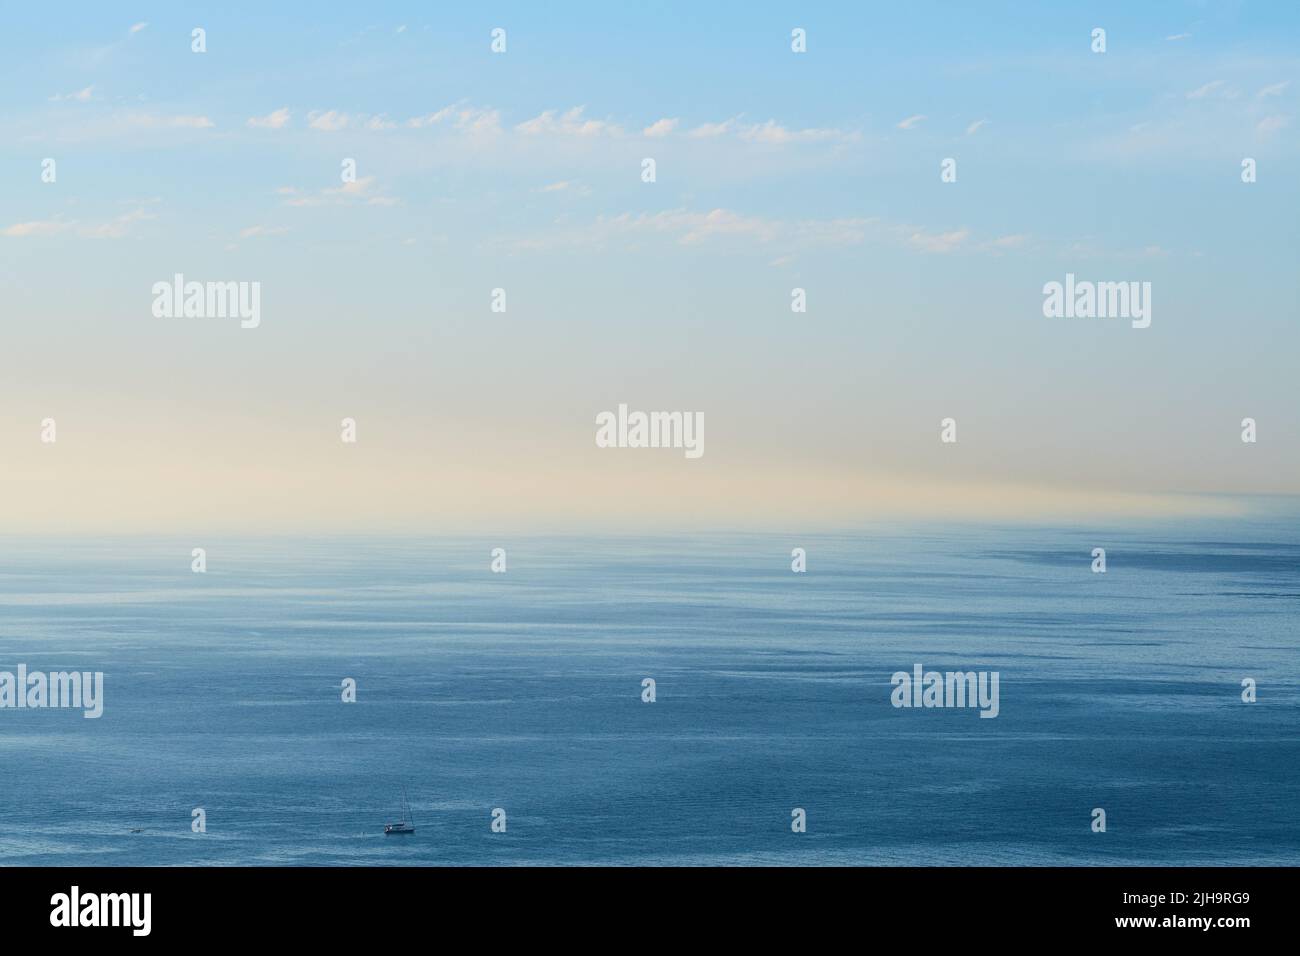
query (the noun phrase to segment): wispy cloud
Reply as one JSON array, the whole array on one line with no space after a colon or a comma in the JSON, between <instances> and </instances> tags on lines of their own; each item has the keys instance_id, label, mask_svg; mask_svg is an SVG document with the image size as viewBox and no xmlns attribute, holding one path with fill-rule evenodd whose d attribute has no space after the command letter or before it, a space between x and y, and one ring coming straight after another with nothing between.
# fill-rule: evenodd
<instances>
[{"instance_id":1,"label":"wispy cloud","mask_svg":"<svg viewBox=\"0 0 1300 956\"><path fill-rule=\"evenodd\" d=\"M558 193L562 192L588 194L589 190L576 181L567 180L554 182L541 187L540 192L547 193Z\"/></svg>"},{"instance_id":2,"label":"wispy cloud","mask_svg":"<svg viewBox=\"0 0 1300 956\"><path fill-rule=\"evenodd\" d=\"M907 241L909 245L918 250L930 253L946 254L961 248L970 235L970 231L964 228L945 232L935 233L916 231L907 236Z\"/></svg>"},{"instance_id":3,"label":"wispy cloud","mask_svg":"<svg viewBox=\"0 0 1300 956\"><path fill-rule=\"evenodd\" d=\"M268 226L259 224L242 229L239 234L241 239L245 239L259 237L266 237L282 235L290 231L288 227L280 226Z\"/></svg>"},{"instance_id":4,"label":"wispy cloud","mask_svg":"<svg viewBox=\"0 0 1300 956\"><path fill-rule=\"evenodd\" d=\"M175 114L146 109L116 108L106 111L90 109L77 111L76 118L63 110L52 110L49 117L42 123L40 135L27 138L48 140L52 142L73 143L124 141L131 145L142 146L149 142L148 134L191 131L200 136L210 135L204 131L214 129L217 124L209 116L198 114Z\"/></svg>"},{"instance_id":5,"label":"wispy cloud","mask_svg":"<svg viewBox=\"0 0 1300 956\"><path fill-rule=\"evenodd\" d=\"M146 22L138 22L130 27L129 32L132 35L136 34L147 28L149 24Z\"/></svg>"},{"instance_id":6,"label":"wispy cloud","mask_svg":"<svg viewBox=\"0 0 1300 956\"><path fill-rule=\"evenodd\" d=\"M666 136L675 131L679 124L678 118L661 118L643 129L643 135L654 138Z\"/></svg>"},{"instance_id":7,"label":"wispy cloud","mask_svg":"<svg viewBox=\"0 0 1300 956\"><path fill-rule=\"evenodd\" d=\"M107 221L97 222L57 219L16 223L0 230L0 236L11 238L44 238L65 235L91 239L114 239L126 237L135 223L155 217L142 209L135 209Z\"/></svg>"},{"instance_id":8,"label":"wispy cloud","mask_svg":"<svg viewBox=\"0 0 1300 956\"><path fill-rule=\"evenodd\" d=\"M95 224L78 224L78 234L84 238L109 239L123 238L128 234L135 223L156 218L142 209L136 209L117 217L107 222Z\"/></svg>"},{"instance_id":9,"label":"wispy cloud","mask_svg":"<svg viewBox=\"0 0 1300 956\"><path fill-rule=\"evenodd\" d=\"M1283 81L1263 87L1255 94L1259 97L1279 96L1286 90L1289 85L1289 81Z\"/></svg>"},{"instance_id":10,"label":"wispy cloud","mask_svg":"<svg viewBox=\"0 0 1300 956\"><path fill-rule=\"evenodd\" d=\"M700 124L689 131L688 136L697 139L713 139L732 135L742 141L775 145L794 143L857 139L859 134L835 128L816 128L790 129L771 119L761 123L744 123L740 117L734 117L721 122L712 122Z\"/></svg>"},{"instance_id":11,"label":"wispy cloud","mask_svg":"<svg viewBox=\"0 0 1300 956\"><path fill-rule=\"evenodd\" d=\"M12 224L0 231L0 235L12 238L41 237L57 235L71 227L72 223L58 220L48 220L46 221L32 221Z\"/></svg>"},{"instance_id":12,"label":"wispy cloud","mask_svg":"<svg viewBox=\"0 0 1300 956\"><path fill-rule=\"evenodd\" d=\"M310 128L325 132L336 132L351 128L361 128L374 132L394 130L403 125L386 114L350 114L336 110L314 110L307 114L308 124ZM410 119L404 125L410 128L418 128L432 124L451 112L449 108L438 113ZM287 109L273 114L267 120L282 112L287 115Z\"/></svg>"},{"instance_id":13,"label":"wispy cloud","mask_svg":"<svg viewBox=\"0 0 1300 956\"><path fill-rule=\"evenodd\" d=\"M619 135L623 132L619 126L607 121L585 118L584 113L585 107L578 106L561 113L555 110L546 110L536 117L516 125L516 130L527 135L557 135L583 137L594 137L604 135Z\"/></svg>"},{"instance_id":14,"label":"wispy cloud","mask_svg":"<svg viewBox=\"0 0 1300 956\"><path fill-rule=\"evenodd\" d=\"M869 242L905 248L928 256L961 253L992 255L1028 248L1033 240L1027 233L1015 233L979 240L968 227L939 230L885 221L877 217L848 217L794 220L748 214L720 207L704 212L678 208L652 213L599 216L587 224L573 225L558 219L554 228L521 237L504 237L489 244L513 252L584 250L600 251L626 246L635 248L656 236L683 247L703 247L713 243L747 246L775 257L767 261L777 267L792 263L797 253L811 249L846 248Z\"/></svg>"},{"instance_id":15,"label":"wispy cloud","mask_svg":"<svg viewBox=\"0 0 1300 956\"><path fill-rule=\"evenodd\" d=\"M736 117L719 123L707 123L701 124L692 129L688 135L695 138L710 138L724 135L734 131L739 125L739 121Z\"/></svg>"},{"instance_id":16,"label":"wispy cloud","mask_svg":"<svg viewBox=\"0 0 1300 956\"><path fill-rule=\"evenodd\" d=\"M972 122L966 129L966 135L970 136L976 133L980 129L988 123L988 119L982 119Z\"/></svg>"},{"instance_id":17,"label":"wispy cloud","mask_svg":"<svg viewBox=\"0 0 1300 956\"><path fill-rule=\"evenodd\" d=\"M287 206L302 207L312 207L336 205L357 205L390 206L397 205L397 200L374 189L376 181L375 177L364 177L336 187L328 187L313 193L300 190L295 187L282 187L277 191L285 197L284 202Z\"/></svg>"},{"instance_id":18,"label":"wispy cloud","mask_svg":"<svg viewBox=\"0 0 1300 956\"><path fill-rule=\"evenodd\" d=\"M832 128L819 128L789 129L778 124L772 119L744 130L740 134L741 139L746 141L770 144L778 144L825 141L855 138L855 134Z\"/></svg>"},{"instance_id":19,"label":"wispy cloud","mask_svg":"<svg viewBox=\"0 0 1300 956\"><path fill-rule=\"evenodd\" d=\"M215 127L215 123L207 116L187 114L166 114L150 112L132 111L116 115L113 119L113 125L124 130L180 129L205 129Z\"/></svg>"},{"instance_id":20,"label":"wispy cloud","mask_svg":"<svg viewBox=\"0 0 1300 956\"><path fill-rule=\"evenodd\" d=\"M1168 41L1180 41L1191 37L1191 33L1177 33L1179 34L1170 35L1165 38Z\"/></svg>"},{"instance_id":21,"label":"wispy cloud","mask_svg":"<svg viewBox=\"0 0 1300 956\"><path fill-rule=\"evenodd\" d=\"M702 212L679 208L655 213L626 213L612 217L602 216L585 225L551 230L527 237L502 239L495 243L514 251L529 251L598 248L660 236L682 246L697 246L716 241L732 241L754 244L760 247L779 245L795 248L852 245L864 241L871 220L851 218L792 221L753 216L722 208Z\"/></svg>"},{"instance_id":22,"label":"wispy cloud","mask_svg":"<svg viewBox=\"0 0 1300 956\"><path fill-rule=\"evenodd\" d=\"M1289 124L1289 118L1278 115L1270 115L1260 120L1256 126L1257 133L1264 135L1270 135L1280 130Z\"/></svg>"},{"instance_id":23,"label":"wispy cloud","mask_svg":"<svg viewBox=\"0 0 1300 956\"><path fill-rule=\"evenodd\" d=\"M1186 98L1190 100L1201 99L1208 96L1224 86L1224 82L1220 80L1216 80L1204 84L1196 89L1190 91L1186 94Z\"/></svg>"},{"instance_id":24,"label":"wispy cloud","mask_svg":"<svg viewBox=\"0 0 1300 956\"><path fill-rule=\"evenodd\" d=\"M94 87L91 85L77 91L65 94L55 94L48 99L53 102L69 101L84 102L91 100Z\"/></svg>"},{"instance_id":25,"label":"wispy cloud","mask_svg":"<svg viewBox=\"0 0 1300 956\"><path fill-rule=\"evenodd\" d=\"M982 243L981 248L988 251L1000 252L1023 248L1028 244L1030 237L1024 234L1013 234L994 238Z\"/></svg>"},{"instance_id":26,"label":"wispy cloud","mask_svg":"<svg viewBox=\"0 0 1300 956\"><path fill-rule=\"evenodd\" d=\"M403 124L408 128L417 129L447 124L459 130L473 134L488 134L500 132L501 128L500 113L494 109L473 107L462 104L454 104L432 113L410 118Z\"/></svg>"},{"instance_id":27,"label":"wispy cloud","mask_svg":"<svg viewBox=\"0 0 1300 956\"><path fill-rule=\"evenodd\" d=\"M342 130L350 124L350 117L346 114L333 110L327 111L313 111L308 114L308 126L314 129L330 132Z\"/></svg>"},{"instance_id":28,"label":"wispy cloud","mask_svg":"<svg viewBox=\"0 0 1300 956\"><path fill-rule=\"evenodd\" d=\"M399 120L384 114L352 114L337 110L313 110L307 113L307 124L312 129L329 132L360 128L375 132L443 128L473 135L503 132L501 113L496 109L457 103L431 112ZM702 123L684 134L694 139L732 138L739 141L767 145L825 142L849 142L862 139L860 132L839 128L790 128L771 118L763 122L746 122L739 116L719 122ZM622 138L629 132L617 121L589 117L582 105L563 110L550 109L513 125L510 131L519 136L533 138L553 137L589 140ZM281 129L290 123L292 112L286 106L265 116L248 118L247 125L254 128ZM641 129L641 134L650 138L663 138L677 133L681 127L681 119L664 117Z\"/></svg>"},{"instance_id":29,"label":"wispy cloud","mask_svg":"<svg viewBox=\"0 0 1300 956\"><path fill-rule=\"evenodd\" d=\"M284 128L290 121L291 115L290 110L286 107L274 111L262 117L252 117L247 120L247 125L254 128L279 129Z\"/></svg>"},{"instance_id":30,"label":"wispy cloud","mask_svg":"<svg viewBox=\"0 0 1300 956\"><path fill-rule=\"evenodd\" d=\"M139 125L152 127L175 128L191 128L196 129L211 128L216 125L210 118L200 115L178 115L168 116L146 115L139 118Z\"/></svg>"},{"instance_id":31,"label":"wispy cloud","mask_svg":"<svg viewBox=\"0 0 1300 956\"><path fill-rule=\"evenodd\" d=\"M417 129L436 125L454 116L457 108L449 106L435 112L408 119L405 124L409 128Z\"/></svg>"}]
</instances>

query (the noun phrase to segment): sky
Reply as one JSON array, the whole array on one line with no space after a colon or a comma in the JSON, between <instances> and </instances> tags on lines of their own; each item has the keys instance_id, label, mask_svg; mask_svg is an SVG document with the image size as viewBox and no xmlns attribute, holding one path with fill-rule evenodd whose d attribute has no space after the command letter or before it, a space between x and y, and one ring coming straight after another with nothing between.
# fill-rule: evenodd
<instances>
[{"instance_id":1,"label":"sky","mask_svg":"<svg viewBox=\"0 0 1300 956\"><path fill-rule=\"evenodd\" d=\"M878 519L1079 521L1246 514L1300 493L1300 272L1300 7L1290 3L1151 3L665 4L661 5L195 4L6 4L0 42L0 532L846 527ZM618 407L703 414L706 453L595 446L595 417ZM1046 318L1042 287L1071 273L1081 280L1151 283L1151 327L1115 318ZM155 316L152 287L180 273L190 280L260 282L260 325L246 329L234 318ZM940 442L942 419L957 421L957 442ZM1241 442L1244 417L1257 420L1257 442ZM356 443L340 441L342 419L357 422ZM191 52L193 28L206 30L206 53ZM492 289L506 289L506 312L491 311ZM791 311L794 288L805 289L807 312ZM791 51L793 29L806 31L806 53ZM1256 182L1242 183L1243 159L1255 160ZM56 421L56 442L41 441L43 420Z\"/></svg>"}]
</instances>

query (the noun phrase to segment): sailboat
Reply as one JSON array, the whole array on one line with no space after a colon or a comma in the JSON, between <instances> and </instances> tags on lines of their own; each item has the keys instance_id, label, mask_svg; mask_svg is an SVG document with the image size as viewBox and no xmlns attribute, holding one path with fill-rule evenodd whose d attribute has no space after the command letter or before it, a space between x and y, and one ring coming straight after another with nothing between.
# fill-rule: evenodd
<instances>
[{"instance_id":1,"label":"sailboat","mask_svg":"<svg viewBox=\"0 0 1300 956\"><path fill-rule=\"evenodd\" d=\"M413 834L415 830L405 788L403 786L402 812L398 822L384 824L384 834Z\"/></svg>"}]
</instances>

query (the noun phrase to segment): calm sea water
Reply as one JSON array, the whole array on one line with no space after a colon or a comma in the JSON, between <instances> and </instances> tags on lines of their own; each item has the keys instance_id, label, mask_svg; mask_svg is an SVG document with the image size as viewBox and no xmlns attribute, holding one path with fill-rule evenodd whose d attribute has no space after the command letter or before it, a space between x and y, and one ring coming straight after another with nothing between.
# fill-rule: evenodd
<instances>
[{"instance_id":1,"label":"calm sea water","mask_svg":"<svg viewBox=\"0 0 1300 956\"><path fill-rule=\"evenodd\" d=\"M75 711L0 710L0 862L8 864L1293 864L1300 863L1300 626L1300 527L1292 520L1097 532L1061 528L897 529L831 536L764 535L621 538L239 540L5 540L0 543L0 669L104 671L105 715L94 721ZM980 720L974 710L894 710L889 676L918 662L927 669L1000 671L1000 717ZM385 838L381 824L396 816L405 785L419 832ZM190 547L208 548L208 574L190 573ZM508 573L489 574L489 550L508 548ZM790 573L790 548L808 549L808 574ZM1108 574L1090 573L1092 547L1108 548ZM1258 704L1240 701L1242 677L1258 681ZM791 808L807 810L808 833L790 832ZM1108 833L1089 832L1093 807L1107 810ZM492 808L507 810L507 833L490 833ZM641 678L657 680L657 703L641 703ZM358 703L340 702L343 678L358 681ZM191 833L192 808L206 809L207 833Z\"/></svg>"}]
</instances>

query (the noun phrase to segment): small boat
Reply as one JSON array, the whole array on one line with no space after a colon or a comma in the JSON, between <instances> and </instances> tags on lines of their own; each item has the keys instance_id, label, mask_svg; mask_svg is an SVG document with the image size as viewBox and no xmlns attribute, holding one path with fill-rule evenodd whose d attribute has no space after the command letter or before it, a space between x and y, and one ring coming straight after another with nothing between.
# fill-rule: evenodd
<instances>
[{"instance_id":1,"label":"small boat","mask_svg":"<svg viewBox=\"0 0 1300 956\"><path fill-rule=\"evenodd\" d=\"M396 834L413 834L415 830L405 789L403 787L402 812L398 822L385 823L384 830L385 835Z\"/></svg>"}]
</instances>

